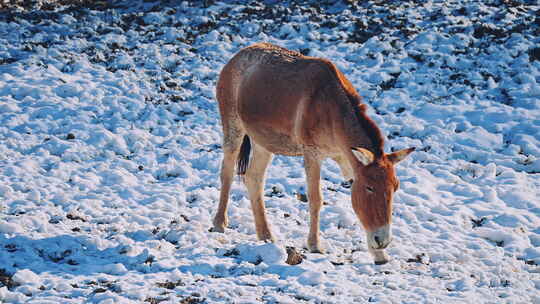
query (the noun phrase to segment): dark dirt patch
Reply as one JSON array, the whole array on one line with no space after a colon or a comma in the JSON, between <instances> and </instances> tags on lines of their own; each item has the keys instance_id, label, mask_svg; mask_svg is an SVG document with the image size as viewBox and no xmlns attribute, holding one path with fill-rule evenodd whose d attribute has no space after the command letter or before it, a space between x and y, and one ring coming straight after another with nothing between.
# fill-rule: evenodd
<instances>
[{"instance_id":1,"label":"dark dirt patch","mask_svg":"<svg viewBox=\"0 0 540 304\"><path fill-rule=\"evenodd\" d=\"M8 288L8 290L10 290L18 286L19 284L15 282L12 278L12 275L8 274L5 269L0 269L0 286L4 286Z\"/></svg>"}]
</instances>

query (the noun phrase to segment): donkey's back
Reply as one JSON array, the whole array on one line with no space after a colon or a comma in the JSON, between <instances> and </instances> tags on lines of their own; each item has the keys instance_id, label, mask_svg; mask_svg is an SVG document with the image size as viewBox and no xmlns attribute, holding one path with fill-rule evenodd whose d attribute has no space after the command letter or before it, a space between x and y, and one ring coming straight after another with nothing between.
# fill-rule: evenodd
<instances>
[{"instance_id":1,"label":"donkey's back","mask_svg":"<svg viewBox=\"0 0 540 304\"><path fill-rule=\"evenodd\" d=\"M304 56L300 53L266 43L259 43L241 50L223 69L218 82L217 93L224 129L232 128L234 133L247 133L253 142L257 142L272 153L288 155L301 155L303 146L316 144L322 147L332 148L336 145L331 142L320 142L327 137L317 136L312 132L314 125L323 123L324 118L328 116L327 105L322 104L324 99L312 97L324 95L328 90L339 88L338 79L332 73L334 68L332 63L323 59Z\"/></svg>"}]
</instances>

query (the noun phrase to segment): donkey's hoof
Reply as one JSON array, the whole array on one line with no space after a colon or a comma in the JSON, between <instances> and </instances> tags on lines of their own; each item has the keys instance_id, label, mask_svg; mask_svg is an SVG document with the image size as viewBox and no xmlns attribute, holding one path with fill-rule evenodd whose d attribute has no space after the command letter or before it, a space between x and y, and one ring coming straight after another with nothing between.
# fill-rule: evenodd
<instances>
[{"instance_id":1,"label":"donkey's hoof","mask_svg":"<svg viewBox=\"0 0 540 304\"><path fill-rule=\"evenodd\" d=\"M258 236L258 238L260 241L264 241L266 243L276 243L276 240L273 235L269 234L266 234Z\"/></svg>"},{"instance_id":2,"label":"donkey's hoof","mask_svg":"<svg viewBox=\"0 0 540 304\"><path fill-rule=\"evenodd\" d=\"M215 217L213 221L213 227L208 231L213 232L225 233L225 229L228 225L228 218L226 217L223 219L219 218L221 217Z\"/></svg>"},{"instance_id":3,"label":"donkey's hoof","mask_svg":"<svg viewBox=\"0 0 540 304\"><path fill-rule=\"evenodd\" d=\"M325 252L324 248L319 244L314 245L308 244L308 249L311 253L315 253L324 254Z\"/></svg>"},{"instance_id":4,"label":"donkey's hoof","mask_svg":"<svg viewBox=\"0 0 540 304\"><path fill-rule=\"evenodd\" d=\"M214 226L209 229L209 232L215 232L224 233L225 231L225 227L221 226Z\"/></svg>"}]
</instances>

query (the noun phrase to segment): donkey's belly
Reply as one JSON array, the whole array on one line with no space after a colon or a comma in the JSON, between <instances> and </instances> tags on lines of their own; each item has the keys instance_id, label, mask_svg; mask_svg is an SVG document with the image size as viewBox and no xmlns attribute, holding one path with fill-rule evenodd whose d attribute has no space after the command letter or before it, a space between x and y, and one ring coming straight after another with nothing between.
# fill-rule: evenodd
<instances>
[{"instance_id":1,"label":"donkey's belly","mask_svg":"<svg viewBox=\"0 0 540 304\"><path fill-rule=\"evenodd\" d=\"M247 127L246 130L248 135L253 142L261 146L271 153L292 156L299 156L303 154L303 147L301 144L295 143L289 134L285 134L277 132L271 128L259 128Z\"/></svg>"}]
</instances>

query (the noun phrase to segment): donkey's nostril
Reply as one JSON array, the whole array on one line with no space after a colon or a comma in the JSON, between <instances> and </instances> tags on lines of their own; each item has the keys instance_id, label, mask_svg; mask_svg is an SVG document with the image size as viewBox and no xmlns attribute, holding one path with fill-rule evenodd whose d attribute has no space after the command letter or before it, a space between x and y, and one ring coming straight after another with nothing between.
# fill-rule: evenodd
<instances>
[{"instance_id":1,"label":"donkey's nostril","mask_svg":"<svg viewBox=\"0 0 540 304\"><path fill-rule=\"evenodd\" d=\"M376 250L380 250L386 248L389 244L391 240L391 232L388 225L387 226L376 229L375 231L368 232L369 247Z\"/></svg>"},{"instance_id":2,"label":"donkey's nostril","mask_svg":"<svg viewBox=\"0 0 540 304\"><path fill-rule=\"evenodd\" d=\"M382 242L378 236L374 236L374 240L376 244L377 244L379 248L382 247Z\"/></svg>"}]
</instances>

